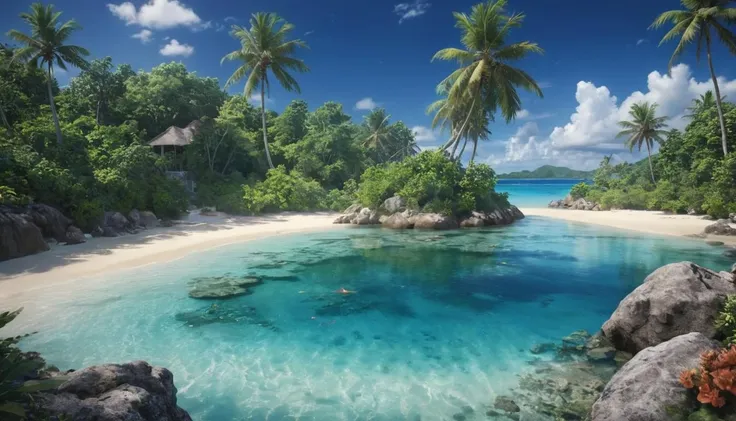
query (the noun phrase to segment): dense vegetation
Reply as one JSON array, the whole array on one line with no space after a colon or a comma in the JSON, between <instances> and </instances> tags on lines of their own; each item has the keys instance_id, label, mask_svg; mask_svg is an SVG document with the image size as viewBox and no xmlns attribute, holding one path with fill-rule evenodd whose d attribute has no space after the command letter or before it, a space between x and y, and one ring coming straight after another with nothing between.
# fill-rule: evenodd
<instances>
[{"instance_id":1,"label":"dense vegetation","mask_svg":"<svg viewBox=\"0 0 736 421\"><path fill-rule=\"evenodd\" d=\"M587 179L592 177L594 171L585 171L575 170L565 167L558 167L550 165L545 165L531 171L526 170L504 174L499 174L498 179Z\"/></svg>"},{"instance_id":2,"label":"dense vegetation","mask_svg":"<svg viewBox=\"0 0 736 421\"><path fill-rule=\"evenodd\" d=\"M705 100L709 95L696 100L692 109L691 121L683 131L671 130L663 137L659 152L651 157L651 169L648 158L634 164L624 163L613 165L607 156L593 176L594 183L590 186L583 185L575 186L574 195L599 203L605 209L616 208L662 210L680 213L690 212L706 213L718 219L736 211L736 151L723 157L719 118L714 101ZM729 149L733 151L736 146L736 105L724 101L723 106Z\"/></svg>"}]
</instances>

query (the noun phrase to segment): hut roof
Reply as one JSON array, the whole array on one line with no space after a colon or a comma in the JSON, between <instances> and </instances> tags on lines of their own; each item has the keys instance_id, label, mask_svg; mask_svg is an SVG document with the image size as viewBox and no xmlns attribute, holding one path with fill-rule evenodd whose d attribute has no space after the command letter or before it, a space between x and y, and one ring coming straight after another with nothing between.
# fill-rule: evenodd
<instances>
[{"instance_id":1,"label":"hut roof","mask_svg":"<svg viewBox=\"0 0 736 421\"><path fill-rule=\"evenodd\" d=\"M171 126L166 130L154 138L149 144L149 146L185 146L191 144L192 141L200 125L200 120L194 120L184 128L182 128Z\"/></svg>"}]
</instances>

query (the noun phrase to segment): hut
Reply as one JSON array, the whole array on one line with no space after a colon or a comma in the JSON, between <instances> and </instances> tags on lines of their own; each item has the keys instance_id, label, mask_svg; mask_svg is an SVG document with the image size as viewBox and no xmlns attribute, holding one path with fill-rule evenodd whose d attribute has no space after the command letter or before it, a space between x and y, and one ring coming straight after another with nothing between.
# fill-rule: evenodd
<instances>
[{"instance_id":1,"label":"hut","mask_svg":"<svg viewBox=\"0 0 736 421\"><path fill-rule=\"evenodd\" d=\"M148 143L156 152L157 146L162 157L167 152L174 152L174 158L171 163L174 167L167 171L167 176L180 180L190 192L194 191L195 185L186 169L186 164L184 161L184 148L191 144L201 124L200 120L194 120L183 128L171 126Z\"/></svg>"}]
</instances>

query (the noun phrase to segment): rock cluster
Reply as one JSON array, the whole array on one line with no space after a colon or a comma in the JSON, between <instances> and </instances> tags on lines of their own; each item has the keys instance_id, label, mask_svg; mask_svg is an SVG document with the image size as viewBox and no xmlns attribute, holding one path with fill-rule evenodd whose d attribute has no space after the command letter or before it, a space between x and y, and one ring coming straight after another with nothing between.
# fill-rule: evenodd
<instances>
[{"instance_id":1,"label":"rock cluster","mask_svg":"<svg viewBox=\"0 0 736 421\"><path fill-rule=\"evenodd\" d=\"M193 279L189 284L189 295L191 298L204 299L218 299L234 297L242 295L246 295L250 293L249 287L253 287L262 283L261 278L250 276L239 277L230 275L223 276L209 277L201 277Z\"/></svg>"},{"instance_id":2,"label":"rock cluster","mask_svg":"<svg viewBox=\"0 0 736 421\"><path fill-rule=\"evenodd\" d=\"M732 223L732 219L721 219L716 222L712 224L707 226L704 230L704 234L722 235L731 236L736 236L736 228L731 227L730 223Z\"/></svg>"},{"instance_id":3,"label":"rock cluster","mask_svg":"<svg viewBox=\"0 0 736 421\"><path fill-rule=\"evenodd\" d=\"M39 398L39 405L51 415L75 421L191 421L189 414L177 405L176 388L173 381L173 374L165 368L153 367L143 360L130 363L94 366L72 373L67 380L52 393L42 393Z\"/></svg>"},{"instance_id":4,"label":"rock cluster","mask_svg":"<svg viewBox=\"0 0 736 421\"><path fill-rule=\"evenodd\" d=\"M53 239L59 243L72 244L77 244L85 242L85 238L80 229L73 225L71 220L66 217L58 210L50 206L42 204L32 204L25 206L0 206L0 261L32 254L48 250L49 246L44 238Z\"/></svg>"},{"instance_id":5,"label":"rock cluster","mask_svg":"<svg viewBox=\"0 0 736 421\"><path fill-rule=\"evenodd\" d=\"M602 211L601 205L587 200L583 198L574 199L569 193L564 199L560 200L555 200L551 201L548 205L549 208L561 208L575 210Z\"/></svg>"},{"instance_id":6,"label":"rock cluster","mask_svg":"<svg viewBox=\"0 0 736 421\"><path fill-rule=\"evenodd\" d=\"M119 212L105 212L105 213L100 225L91 233L95 236L114 237L126 234L134 234L144 229L148 229L157 227L161 225L158 219L154 213L149 211L140 211L134 209L129 212L127 217Z\"/></svg>"},{"instance_id":7,"label":"rock cluster","mask_svg":"<svg viewBox=\"0 0 736 421\"><path fill-rule=\"evenodd\" d=\"M511 206L507 209L498 209L491 212L479 212L475 211L461 218L457 218L436 213L420 213L408 208L404 199L397 195L386 200L378 209L374 210L355 204L346 209L334 222L335 224L380 225L387 228L398 229L429 229L440 230L455 229L459 227L476 227L502 225L508 225L519 219L523 219L525 215L515 206Z\"/></svg>"}]
</instances>

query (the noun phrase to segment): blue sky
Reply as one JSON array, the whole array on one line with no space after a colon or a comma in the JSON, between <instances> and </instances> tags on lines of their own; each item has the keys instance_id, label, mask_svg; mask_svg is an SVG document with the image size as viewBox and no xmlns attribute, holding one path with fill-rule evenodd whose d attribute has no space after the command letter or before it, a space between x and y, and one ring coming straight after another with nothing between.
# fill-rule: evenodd
<instances>
[{"instance_id":1,"label":"blue sky","mask_svg":"<svg viewBox=\"0 0 736 421\"><path fill-rule=\"evenodd\" d=\"M421 147L431 147L443 141L444 135L427 130L432 118L425 114L426 107L435 99L435 84L452 71L455 65L430 61L433 54L443 47L459 46L459 32L454 26L452 11L469 11L475 0L420 0L401 4L401 0L344 1L330 0L254 0L232 1L210 0L135 0L131 2L88 0L55 0L54 5L64 12L63 19L75 19L85 28L74 36L73 42L87 47L94 57L112 56L116 63L129 63L136 69L147 69L165 61L181 61L200 75L218 77L223 84L236 64L219 65L221 57L239 46L228 34L231 23L246 25L251 12L275 11L297 27L293 35L306 41L311 48L300 54L312 71L298 77L304 98L312 109L329 100L341 102L357 122L366 114L357 104L384 106L395 119L417 128ZM684 126L683 110L694 96L710 88L706 63L696 64L693 50L681 58L682 65L667 76L667 64L674 45L656 46L664 32L646 29L660 11L680 8L678 0L622 0L617 2L532 0L510 0L510 10L526 12L526 23L513 34L513 39L539 42L546 54L518 62L544 86L544 100L523 94L524 113L511 125L501 121L491 124L492 140L480 147L480 158L501 171L534 168L543 164L566 165L577 168L593 168L604 154L614 153L617 159L637 159L615 141L615 123L637 98L658 101L676 128ZM720 46L714 52L716 69L723 78L725 95L736 96L734 58ZM17 14L27 10L31 1L14 1L3 7L0 24L3 35L11 28L25 29ZM268 106L279 112L296 96L274 86ZM76 72L56 74L63 86ZM229 90L234 93L242 89L242 84Z\"/></svg>"}]
</instances>

